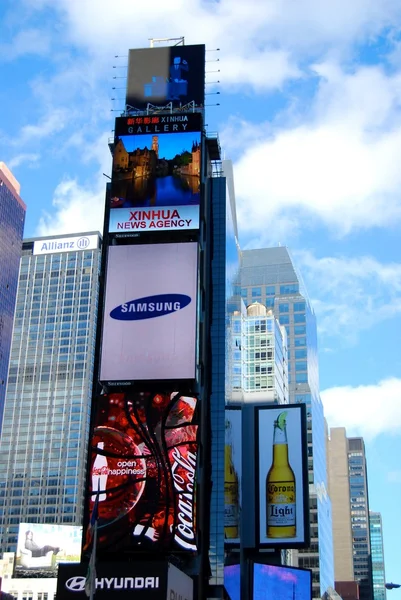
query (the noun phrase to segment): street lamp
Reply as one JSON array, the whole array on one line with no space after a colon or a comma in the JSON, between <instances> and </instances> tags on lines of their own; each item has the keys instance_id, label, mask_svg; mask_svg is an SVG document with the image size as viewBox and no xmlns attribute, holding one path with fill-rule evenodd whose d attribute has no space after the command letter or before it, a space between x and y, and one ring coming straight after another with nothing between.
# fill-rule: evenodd
<instances>
[{"instance_id":1,"label":"street lamp","mask_svg":"<svg viewBox=\"0 0 401 600\"><path fill-rule=\"evenodd\" d=\"M386 583L385 586L385 588L390 590L396 588L400 588L401 586L401 584L390 583Z\"/></svg>"}]
</instances>

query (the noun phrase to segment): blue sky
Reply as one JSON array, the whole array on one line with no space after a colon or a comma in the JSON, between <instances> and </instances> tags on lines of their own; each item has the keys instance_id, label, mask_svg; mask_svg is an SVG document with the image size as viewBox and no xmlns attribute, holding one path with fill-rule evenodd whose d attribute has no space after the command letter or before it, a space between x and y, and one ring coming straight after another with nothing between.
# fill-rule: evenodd
<instances>
[{"instance_id":1,"label":"blue sky","mask_svg":"<svg viewBox=\"0 0 401 600\"><path fill-rule=\"evenodd\" d=\"M245 248L282 244L289 246L303 275L318 318L321 390L330 426L346 426L348 435L364 435L367 446L371 509L383 514L387 579L400 581L399 542L401 535L401 357L400 344L401 286L400 203L401 109L401 3L397 0L228 0L154 0L152 6L124 0L4 0L0 4L0 159L7 163L21 183L23 197L28 207L25 236L101 229L105 179L102 173L111 174L111 158L106 141L112 135L113 118L123 106L124 89L124 81L127 47L149 47L148 38L186 36L186 43L207 43L207 122L209 131L219 131L225 158L233 158L241 245Z\"/></svg>"}]
</instances>

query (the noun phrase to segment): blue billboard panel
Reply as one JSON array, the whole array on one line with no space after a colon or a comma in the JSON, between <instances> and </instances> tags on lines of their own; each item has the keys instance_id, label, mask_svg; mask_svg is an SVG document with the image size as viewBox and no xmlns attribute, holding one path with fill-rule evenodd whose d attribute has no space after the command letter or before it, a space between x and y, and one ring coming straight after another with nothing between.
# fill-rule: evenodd
<instances>
[{"instance_id":1,"label":"blue billboard panel","mask_svg":"<svg viewBox=\"0 0 401 600\"><path fill-rule=\"evenodd\" d=\"M258 564L255 563L253 567L253 600L311 600L312 587L311 576L311 571L300 569L274 565Z\"/></svg>"}]
</instances>

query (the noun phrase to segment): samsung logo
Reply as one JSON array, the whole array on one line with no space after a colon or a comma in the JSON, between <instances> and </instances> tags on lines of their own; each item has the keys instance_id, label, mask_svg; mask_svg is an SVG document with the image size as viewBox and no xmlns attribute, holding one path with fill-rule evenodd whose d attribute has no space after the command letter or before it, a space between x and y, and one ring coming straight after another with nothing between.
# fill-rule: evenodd
<instances>
[{"instance_id":1,"label":"samsung logo","mask_svg":"<svg viewBox=\"0 0 401 600\"><path fill-rule=\"evenodd\" d=\"M155 296L151 296L138 299L125 303L113 309L110 313L111 318L118 320L125 320L130 321L147 319L167 315L178 311L184 308L190 304L191 300L189 296L181 294L163 294Z\"/></svg>"}]
</instances>

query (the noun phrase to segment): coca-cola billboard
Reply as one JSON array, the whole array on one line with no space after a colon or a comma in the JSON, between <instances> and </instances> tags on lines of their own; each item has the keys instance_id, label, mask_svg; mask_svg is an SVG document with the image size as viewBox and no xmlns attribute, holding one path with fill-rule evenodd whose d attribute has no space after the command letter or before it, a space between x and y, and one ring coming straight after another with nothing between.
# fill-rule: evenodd
<instances>
[{"instance_id":1,"label":"coca-cola billboard","mask_svg":"<svg viewBox=\"0 0 401 600\"><path fill-rule=\"evenodd\" d=\"M186 551L197 552L196 525L196 495L195 491L198 448L198 428L196 414L197 399L177 392L164 392L159 393L141 392L111 393L97 398L95 402L95 419L91 445L90 478L87 499L87 516L91 513L97 495L99 496L98 511L98 551L105 554L129 550ZM88 522L85 523L84 551L89 544Z\"/></svg>"}]
</instances>

